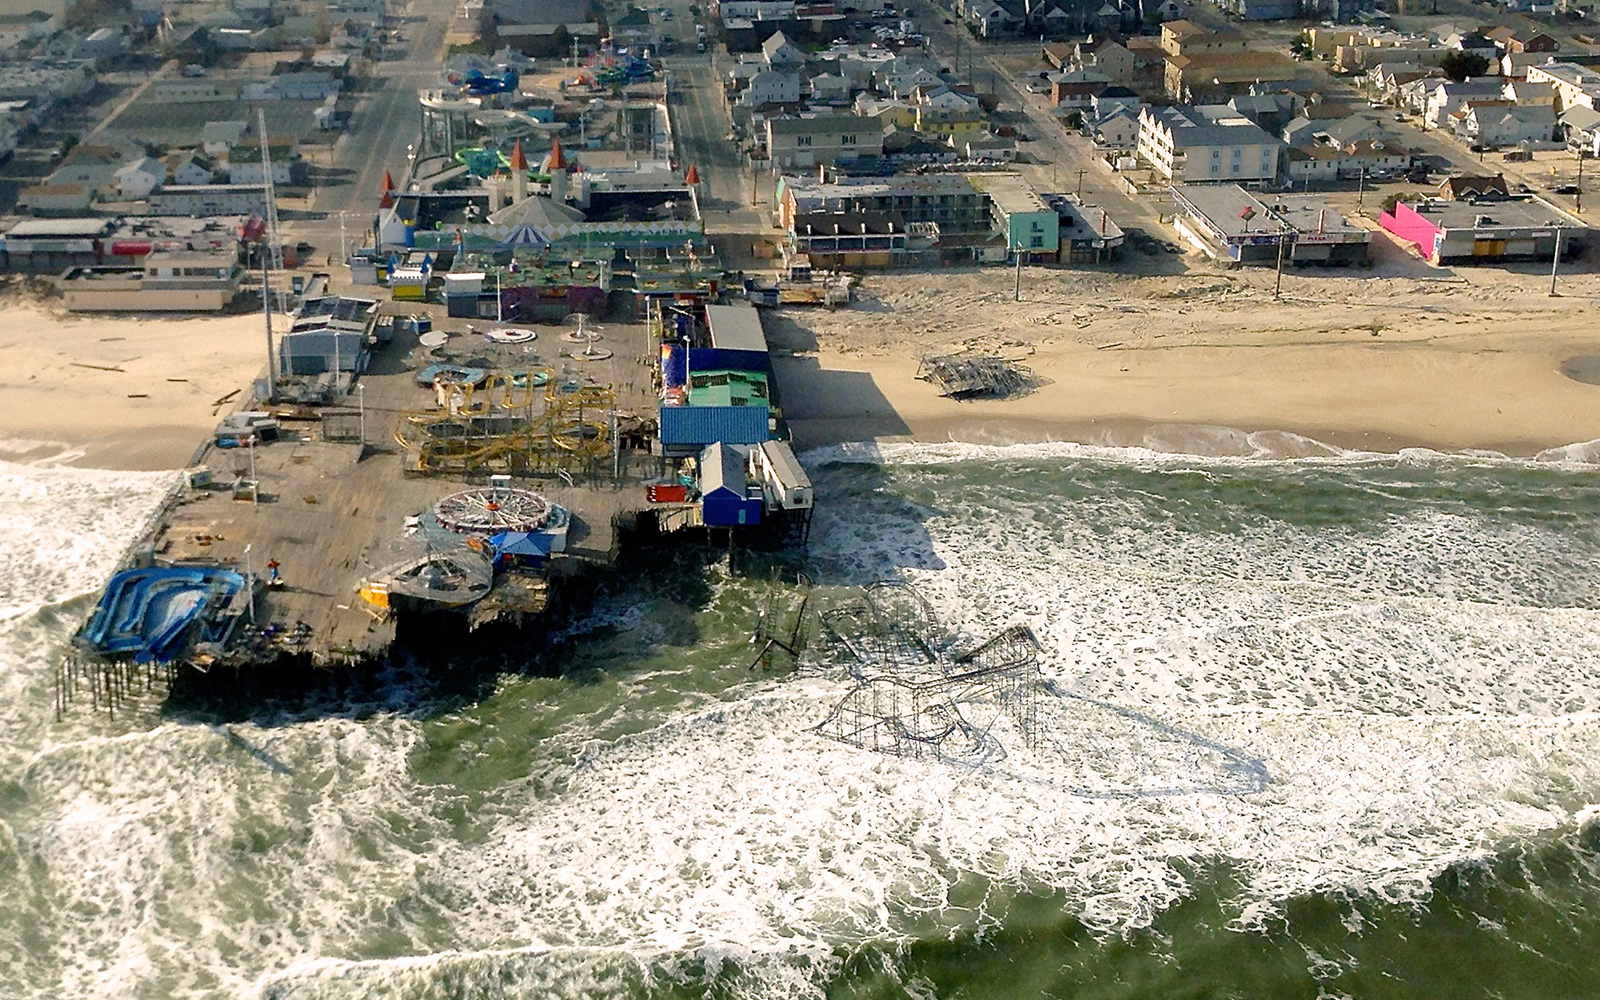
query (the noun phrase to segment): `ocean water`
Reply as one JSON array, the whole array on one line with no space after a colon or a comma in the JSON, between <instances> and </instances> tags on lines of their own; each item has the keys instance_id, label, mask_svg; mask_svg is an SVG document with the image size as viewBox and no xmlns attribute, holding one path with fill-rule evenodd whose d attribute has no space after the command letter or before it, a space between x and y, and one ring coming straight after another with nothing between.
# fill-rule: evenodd
<instances>
[{"instance_id":1,"label":"ocean water","mask_svg":"<svg viewBox=\"0 0 1600 1000\"><path fill-rule=\"evenodd\" d=\"M51 711L51 667L121 549L158 502L171 476L90 473L49 461L0 465L0 926L0 997L476 998L1585 997L1600 991L1600 554L1600 472L1583 447L1524 461L1487 456L1321 454L1317 459L1215 458L1057 446L982 449L954 446L840 449L808 455L821 503L803 568L824 604L882 578L913 582L951 630L971 638L1027 623L1044 645L1039 738L995 728L1004 752L985 759L914 760L875 755L811 733L849 686L838 667L752 671L749 642L771 561L698 551L655 554L544 647L514 650L458 685L449 655L417 653L365 688L223 715L141 699L112 720L81 705L56 722Z\"/></svg>"}]
</instances>

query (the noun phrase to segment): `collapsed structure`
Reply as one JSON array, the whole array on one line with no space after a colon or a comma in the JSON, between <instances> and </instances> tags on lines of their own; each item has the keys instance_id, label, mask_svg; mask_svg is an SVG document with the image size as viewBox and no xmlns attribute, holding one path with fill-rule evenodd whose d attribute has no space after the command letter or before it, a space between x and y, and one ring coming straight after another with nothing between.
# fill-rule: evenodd
<instances>
[{"instance_id":1,"label":"collapsed structure","mask_svg":"<svg viewBox=\"0 0 1600 1000\"><path fill-rule=\"evenodd\" d=\"M1009 720L1025 745L1034 746L1039 738L1038 706L1041 687L1038 640L1027 626L1012 626L980 644L961 651L940 624L930 604L910 585L885 581L862 589L857 597L818 614L824 631L841 653L855 684L812 731L862 749L915 758L993 759L1006 751L994 731L1001 718Z\"/></svg>"}]
</instances>

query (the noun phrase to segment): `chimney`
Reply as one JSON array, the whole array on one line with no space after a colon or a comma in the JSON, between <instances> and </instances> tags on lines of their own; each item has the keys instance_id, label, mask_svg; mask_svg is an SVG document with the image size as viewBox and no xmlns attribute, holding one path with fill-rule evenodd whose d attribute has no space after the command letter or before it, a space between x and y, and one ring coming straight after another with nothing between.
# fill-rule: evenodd
<instances>
[{"instance_id":1,"label":"chimney","mask_svg":"<svg viewBox=\"0 0 1600 1000\"><path fill-rule=\"evenodd\" d=\"M567 196L568 170L559 138L553 138L548 162L550 178L549 187L549 198L558 205L565 204Z\"/></svg>"},{"instance_id":2,"label":"chimney","mask_svg":"<svg viewBox=\"0 0 1600 1000\"><path fill-rule=\"evenodd\" d=\"M513 190L513 204L519 204L527 198L527 178L528 166L521 140L517 140L513 148L509 163L512 176Z\"/></svg>"}]
</instances>

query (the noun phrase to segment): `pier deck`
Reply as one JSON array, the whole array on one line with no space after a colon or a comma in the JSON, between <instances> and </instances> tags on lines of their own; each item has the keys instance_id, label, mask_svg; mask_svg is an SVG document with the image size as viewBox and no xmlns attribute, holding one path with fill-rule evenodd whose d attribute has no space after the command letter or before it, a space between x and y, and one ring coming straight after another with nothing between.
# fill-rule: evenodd
<instances>
[{"instance_id":1,"label":"pier deck","mask_svg":"<svg viewBox=\"0 0 1600 1000\"><path fill-rule=\"evenodd\" d=\"M211 488L188 488L149 540L150 555L162 562L216 562L266 578L269 560L278 561L283 587L255 592L255 622L273 634L260 636L252 659L267 660L279 653L305 653L317 664L349 662L380 654L394 638L393 619L366 605L356 593L360 580L389 563L415 517L444 495L486 482L486 477L421 476L405 471L405 452L394 439L398 415L430 405L435 393L416 382L416 370L429 363L493 353L479 349L483 339L465 333L466 321L444 319L437 310L436 328L456 333L447 351L429 353L403 334L380 348L359 395L353 392L341 404L365 409L365 445L323 440L319 420L284 420L281 439L253 448L256 499L238 499L232 481L251 478L252 449L207 448L203 458L217 482ZM644 493L636 484L654 473L657 460L646 454L624 452L616 480L609 467L588 483L559 475L519 479L515 485L541 493L573 514L565 557L608 562L614 553L614 517L644 506ZM651 402L649 376L639 357L644 329L608 323L603 345L616 353L610 361L573 364L560 357L574 348L560 341L561 327L539 327L539 340L516 360L542 364L614 388L619 411L642 411ZM508 595L501 594L490 606L500 608ZM527 599L538 589L521 589ZM411 312L431 311L412 304Z\"/></svg>"}]
</instances>

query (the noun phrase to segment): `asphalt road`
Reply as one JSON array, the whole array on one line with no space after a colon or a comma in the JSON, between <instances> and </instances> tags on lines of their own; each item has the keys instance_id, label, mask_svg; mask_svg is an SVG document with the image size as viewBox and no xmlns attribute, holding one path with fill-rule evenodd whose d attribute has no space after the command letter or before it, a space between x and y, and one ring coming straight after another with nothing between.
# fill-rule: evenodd
<instances>
[{"instance_id":1,"label":"asphalt road","mask_svg":"<svg viewBox=\"0 0 1600 1000\"><path fill-rule=\"evenodd\" d=\"M407 144L417 144L421 129L416 90L437 82L443 57L444 36L455 16L456 0L414 0L401 17L407 39L403 59L374 62L372 81L357 103L345 133L336 143L332 164L319 170L319 182L307 217L283 224L285 235L315 244L319 261L325 253L338 257L340 235L339 212L346 212L346 225L352 235L367 225L375 211L384 171L389 170L399 184L407 170Z\"/></svg>"},{"instance_id":2,"label":"asphalt road","mask_svg":"<svg viewBox=\"0 0 1600 1000\"><path fill-rule=\"evenodd\" d=\"M1034 164L1023 171L1040 190L1075 192L1081 190L1084 203L1106 209L1119 225L1152 228L1159 222L1160 206L1147 199L1130 197L1120 190L1110 172L1095 163L1091 141L1069 132L1012 78L1011 71L990 58L988 46L973 39L959 24L945 25L943 19L956 19L949 11L926 0L905 0L901 7L914 15L935 56L964 78L990 84L1003 112L1019 113L1026 121L1017 123L1034 141L1018 143L1019 154L1025 152Z\"/></svg>"}]
</instances>

